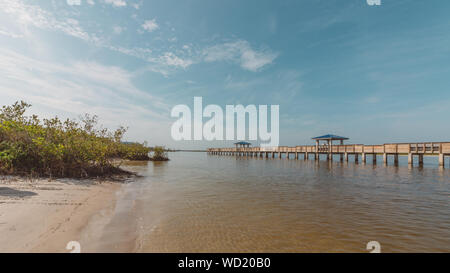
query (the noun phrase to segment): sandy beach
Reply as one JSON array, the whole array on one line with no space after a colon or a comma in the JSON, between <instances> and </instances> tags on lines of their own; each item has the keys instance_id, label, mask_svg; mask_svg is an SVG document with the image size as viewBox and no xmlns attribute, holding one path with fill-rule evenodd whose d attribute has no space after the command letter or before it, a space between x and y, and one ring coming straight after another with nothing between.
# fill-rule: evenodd
<instances>
[{"instance_id":1,"label":"sandy beach","mask_svg":"<svg viewBox=\"0 0 450 273\"><path fill-rule=\"evenodd\" d=\"M12 177L2 177L0 181L0 252L71 252L65 248L69 241L79 241L83 249L83 242L94 241L101 237L102 222L107 221L109 215L113 213L115 205L116 193L120 188L122 184L118 182L112 182L84 180L60 179L56 180L40 179L31 181L27 179ZM94 219L98 219L94 228L88 223Z\"/></svg>"}]
</instances>

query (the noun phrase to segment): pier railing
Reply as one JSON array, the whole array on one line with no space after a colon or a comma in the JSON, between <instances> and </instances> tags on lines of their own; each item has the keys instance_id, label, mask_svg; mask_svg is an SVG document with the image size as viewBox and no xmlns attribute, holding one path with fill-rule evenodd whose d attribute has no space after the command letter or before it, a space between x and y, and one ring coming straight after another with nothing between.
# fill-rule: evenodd
<instances>
[{"instance_id":1,"label":"pier railing","mask_svg":"<svg viewBox=\"0 0 450 273\"><path fill-rule=\"evenodd\" d=\"M288 159L290 154L294 154L297 159L299 154L304 154L307 159L309 154L313 154L317 159L319 154L327 154L329 159L332 159L335 154L341 155L341 161L345 157L347 161L349 154L355 155L357 161L360 154L364 163L366 159L366 155L374 155L374 161L376 161L376 155L383 155L386 163L388 155L394 155L395 161L398 162L398 155L409 155L409 161L412 165L414 155L419 155L419 163L423 163L423 155L432 155L439 156L439 164L443 166L445 156L450 156L450 142L422 142L420 143L394 143L378 145L351 144L349 145L307 145L291 147L286 146L270 147L249 147L227 148L211 148L206 151L210 154L248 155L253 156L257 155L267 157L270 153L274 158L277 153L279 158L282 154L286 154Z\"/></svg>"}]
</instances>

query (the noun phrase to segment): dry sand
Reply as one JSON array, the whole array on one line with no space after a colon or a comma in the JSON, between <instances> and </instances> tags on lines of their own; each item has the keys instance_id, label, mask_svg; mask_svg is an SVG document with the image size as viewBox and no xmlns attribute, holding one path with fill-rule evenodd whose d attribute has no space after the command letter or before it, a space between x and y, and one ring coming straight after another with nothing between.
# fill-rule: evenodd
<instances>
[{"instance_id":1,"label":"dry sand","mask_svg":"<svg viewBox=\"0 0 450 273\"><path fill-rule=\"evenodd\" d=\"M122 183L115 182L81 181L68 179L54 180L43 179L31 181L26 179L10 177L0 177L0 252L70 252L66 248L69 241L79 241L82 247L81 251L83 252L83 243L87 241L92 245L92 241L101 238L102 222L106 225L108 217L114 210L116 194ZM88 224L93 218L97 219L95 228Z\"/></svg>"}]
</instances>

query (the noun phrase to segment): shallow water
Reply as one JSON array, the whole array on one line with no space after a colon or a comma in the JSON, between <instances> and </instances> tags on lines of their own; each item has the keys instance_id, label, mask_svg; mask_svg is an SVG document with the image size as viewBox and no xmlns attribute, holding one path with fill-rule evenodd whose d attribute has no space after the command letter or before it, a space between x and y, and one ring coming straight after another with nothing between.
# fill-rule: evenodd
<instances>
[{"instance_id":1,"label":"shallow water","mask_svg":"<svg viewBox=\"0 0 450 273\"><path fill-rule=\"evenodd\" d=\"M208 155L204 153L171 153L169 162L138 163L127 167L144 176L125 186L121 192L113 218L104 230L102 251L179 252L367 252L366 245L369 241L379 241L382 252L450 252L450 170L438 168L434 158L426 158L424 167L408 167L402 157L399 167L367 164L343 163L338 162L253 158Z\"/></svg>"}]
</instances>

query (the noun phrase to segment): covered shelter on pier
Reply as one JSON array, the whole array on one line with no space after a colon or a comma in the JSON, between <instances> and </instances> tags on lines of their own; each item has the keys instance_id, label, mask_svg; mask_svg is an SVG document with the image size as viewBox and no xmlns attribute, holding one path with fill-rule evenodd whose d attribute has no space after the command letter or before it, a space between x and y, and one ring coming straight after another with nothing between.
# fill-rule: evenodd
<instances>
[{"instance_id":1,"label":"covered shelter on pier","mask_svg":"<svg viewBox=\"0 0 450 273\"><path fill-rule=\"evenodd\" d=\"M328 147L328 151L330 152L332 151L333 141L340 141L340 145L343 145L345 140L347 140L350 138L335 135L331 134L327 134L327 135L320 136L312 138L312 139L316 141L316 151L320 151L319 150L320 141L326 141Z\"/></svg>"},{"instance_id":2,"label":"covered shelter on pier","mask_svg":"<svg viewBox=\"0 0 450 273\"><path fill-rule=\"evenodd\" d=\"M237 142L233 144L237 147L235 148L249 148L251 144L251 143L246 142L242 141L241 142Z\"/></svg>"}]
</instances>

